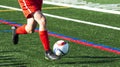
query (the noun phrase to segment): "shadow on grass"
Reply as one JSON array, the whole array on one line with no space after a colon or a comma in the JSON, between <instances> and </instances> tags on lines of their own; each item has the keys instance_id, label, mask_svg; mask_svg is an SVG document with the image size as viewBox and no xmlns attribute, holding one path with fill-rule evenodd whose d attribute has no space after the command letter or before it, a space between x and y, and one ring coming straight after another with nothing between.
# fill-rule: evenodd
<instances>
[{"instance_id":1,"label":"shadow on grass","mask_svg":"<svg viewBox=\"0 0 120 67\"><path fill-rule=\"evenodd\" d=\"M18 51L0 51L0 67L28 67L25 65L29 64L25 62L26 61L19 58L17 58L12 55L8 55L5 53L9 53L12 52L10 53L15 52L20 52ZM3 53L3 54L2 55L2 53Z\"/></svg>"},{"instance_id":2,"label":"shadow on grass","mask_svg":"<svg viewBox=\"0 0 120 67\"><path fill-rule=\"evenodd\" d=\"M72 58L72 61L64 61L59 64L94 64L105 63L109 63L114 62L120 60L120 56L115 57L101 56L68 56L63 58L70 59L71 60Z\"/></svg>"}]
</instances>

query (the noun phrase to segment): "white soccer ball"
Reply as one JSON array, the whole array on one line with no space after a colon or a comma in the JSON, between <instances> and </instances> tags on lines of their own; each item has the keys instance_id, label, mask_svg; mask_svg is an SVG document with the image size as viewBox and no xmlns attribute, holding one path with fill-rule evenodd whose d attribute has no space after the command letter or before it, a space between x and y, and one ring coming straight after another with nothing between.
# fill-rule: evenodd
<instances>
[{"instance_id":1,"label":"white soccer ball","mask_svg":"<svg viewBox=\"0 0 120 67\"><path fill-rule=\"evenodd\" d=\"M53 46L53 52L58 56L62 56L67 54L69 50L69 44L63 40L58 40Z\"/></svg>"}]
</instances>

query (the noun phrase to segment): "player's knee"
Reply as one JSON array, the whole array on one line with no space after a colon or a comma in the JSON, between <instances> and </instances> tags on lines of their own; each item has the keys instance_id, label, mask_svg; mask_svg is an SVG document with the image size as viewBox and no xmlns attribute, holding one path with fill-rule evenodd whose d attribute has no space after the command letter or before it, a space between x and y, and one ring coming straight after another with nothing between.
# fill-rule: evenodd
<instances>
[{"instance_id":1,"label":"player's knee","mask_svg":"<svg viewBox=\"0 0 120 67\"><path fill-rule=\"evenodd\" d=\"M35 11L34 18L38 23L45 23L46 22L46 18L41 12L37 11L36 13Z\"/></svg>"}]
</instances>

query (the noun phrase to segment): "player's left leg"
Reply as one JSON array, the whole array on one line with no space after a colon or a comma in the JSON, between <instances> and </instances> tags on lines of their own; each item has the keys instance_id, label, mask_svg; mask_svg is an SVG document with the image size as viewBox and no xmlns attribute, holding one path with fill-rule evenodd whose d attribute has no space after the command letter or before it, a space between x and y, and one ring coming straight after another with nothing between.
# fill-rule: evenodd
<instances>
[{"instance_id":1,"label":"player's left leg","mask_svg":"<svg viewBox=\"0 0 120 67\"><path fill-rule=\"evenodd\" d=\"M32 16L31 18L27 18L27 24L25 28L28 34L29 33L34 33L34 31L37 25L37 23Z\"/></svg>"},{"instance_id":2,"label":"player's left leg","mask_svg":"<svg viewBox=\"0 0 120 67\"><path fill-rule=\"evenodd\" d=\"M36 28L37 24L34 20L33 18L28 18L27 20L27 24L25 24L17 28L18 27L13 26L12 29L12 36L13 44L18 44L19 39L19 35L22 34L24 34L33 33L35 28Z\"/></svg>"}]
</instances>

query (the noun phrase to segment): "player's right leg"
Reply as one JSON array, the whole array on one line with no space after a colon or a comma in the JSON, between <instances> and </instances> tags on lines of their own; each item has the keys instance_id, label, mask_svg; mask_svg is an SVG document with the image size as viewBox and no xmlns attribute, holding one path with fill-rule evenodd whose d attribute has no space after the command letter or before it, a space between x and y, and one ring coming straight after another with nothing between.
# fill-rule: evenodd
<instances>
[{"instance_id":1,"label":"player's right leg","mask_svg":"<svg viewBox=\"0 0 120 67\"><path fill-rule=\"evenodd\" d=\"M40 10L39 10L35 12L33 16L34 16L34 20L35 19L39 26L39 37L41 41L45 51L45 59L50 60L57 60L61 58L57 56L52 52L52 50L50 49L50 45L49 41L50 43L48 33L46 27L46 18L45 17Z\"/></svg>"}]
</instances>

